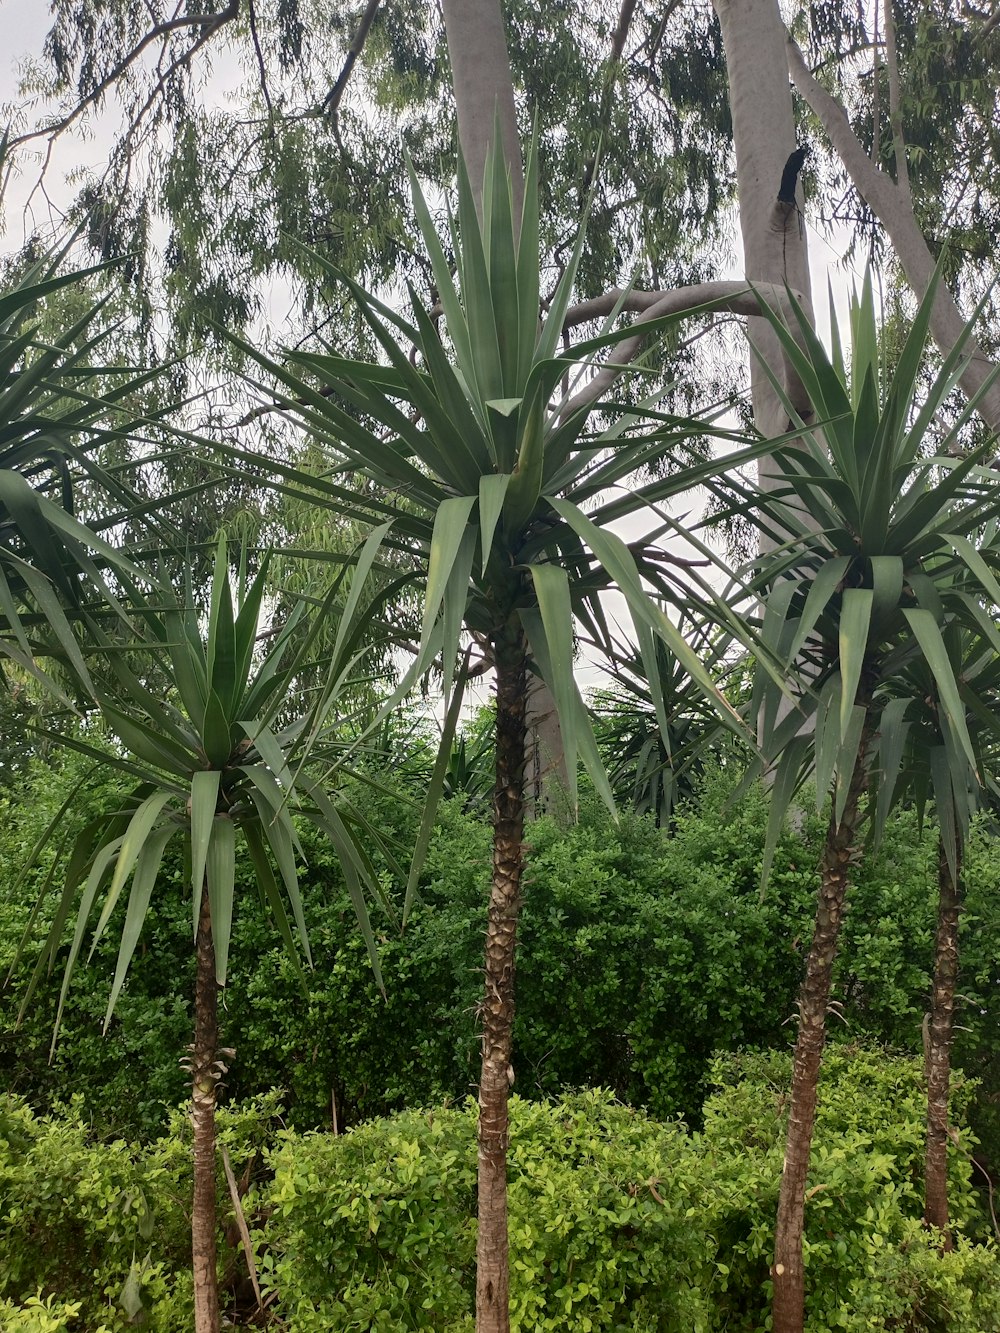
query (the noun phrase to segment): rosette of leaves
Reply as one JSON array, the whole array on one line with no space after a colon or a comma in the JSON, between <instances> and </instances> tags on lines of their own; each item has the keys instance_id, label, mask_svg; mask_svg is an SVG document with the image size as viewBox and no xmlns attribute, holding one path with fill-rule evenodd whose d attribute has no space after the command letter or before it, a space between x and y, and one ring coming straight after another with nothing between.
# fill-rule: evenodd
<instances>
[{"instance_id":1,"label":"rosette of leaves","mask_svg":"<svg viewBox=\"0 0 1000 1333\"><path fill-rule=\"evenodd\" d=\"M74 686L89 690L90 678L84 654L71 626L83 604L106 598L108 591L102 568L129 565L118 549L75 516L77 490L85 484L92 503L99 502L106 509L97 529L113 524L140 504L117 468L101 464L103 447L130 437L137 428L133 403L157 373L103 364L110 329L99 321L105 302L84 300L83 309L54 335L45 331L55 316L44 307L68 295L79 312L78 289L107 266L60 274L61 252L38 259L0 290L0 653L24 673L39 681L49 693L65 699L62 688L39 664L39 657L57 661Z\"/></svg>"},{"instance_id":2,"label":"rosette of leaves","mask_svg":"<svg viewBox=\"0 0 1000 1333\"><path fill-rule=\"evenodd\" d=\"M891 696L908 692L902 681L920 678L934 687L936 790L964 794L981 771L967 717L974 686L948 641L967 631L998 652L996 550L978 550L984 532L994 534L1000 499L995 473L981 466L993 442L963 456L958 444L977 403L973 399L949 426L943 410L964 366L961 342L945 360L918 401L934 284L921 304L897 360L890 366L881 353L870 278L852 308L850 365L846 364L835 320L829 356L802 314L796 309L802 348L776 317L772 322L811 399L820 428L804 426L786 401L791 418L802 426L797 446L779 449L782 487L773 503L762 504L759 520L774 547L760 562L765 608L760 637L791 676L804 665L810 688L783 718L773 676L760 672L753 701L764 758L773 764L772 806L764 871L790 805L805 778L814 777L819 801L832 792L833 808L821 863L816 928L800 996L794 1081L774 1259L774 1327L783 1331L801 1327L803 1293L802 1220L816 1090L833 966L851 866L861 854L863 821L869 815L876 835L889 807L910 704ZM874 774L883 788L883 799L863 800Z\"/></svg>"},{"instance_id":3,"label":"rosette of leaves","mask_svg":"<svg viewBox=\"0 0 1000 1333\"><path fill-rule=\"evenodd\" d=\"M192 932L197 958L191 1067L194 1155L193 1253L197 1333L219 1329L219 1307L216 1275L215 1130L216 1088L227 1058L219 1043L218 992L225 984L235 897L237 844L243 842L255 872L256 888L298 972L312 960L295 864L301 852L292 813L311 822L334 849L380 982L378 959L364 894L380 890L358 832L368 830L363 815L330 786L338 760L336 747L324 746L322 776L313 763L326 721L355 674L376 603L358 615L364 585L382 538L375 532L344 579L351 580L329 661L311 703L302 683L317 680L309 654L319 617L310 629L302 602L280 627L258 632L267 594L267 558L251 580L242 561L234 602L225 540L220 540L207 612L200 609L190 589L173 609L132 606L136 636L127 646L109 644L96 624L90 627L104 659L104 674L95 687L102 718L121 746L119 756L91 749L94 758L136 778L136 785L121 804L84 828L72 849L62 896L32 983L55 962L68 918L75 917L56 1021L58 1027L77 960L95 913L91 953L110 925L120 919L121 938L105 1021L109 1023L158 888L164 853L173 843L182 842L192 908ZM151 692L142 672L173 685L167 697ZM66 742L88 751L85 741Z\"/></svg>"}]
</instances>

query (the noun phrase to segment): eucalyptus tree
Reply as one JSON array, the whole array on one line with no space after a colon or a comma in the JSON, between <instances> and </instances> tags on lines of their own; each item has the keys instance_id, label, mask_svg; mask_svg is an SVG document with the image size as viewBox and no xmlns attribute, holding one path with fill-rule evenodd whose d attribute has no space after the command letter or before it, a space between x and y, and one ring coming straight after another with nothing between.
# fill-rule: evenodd
<instances>
[{"instance_id":1,"label":"eucalyptus tree","mask_svg":"<svg viewBox=\"0 0 1000 1333\"><path fill-rule=\"evenodd\" d=\"M940 704L944 756L956 793L977 765L955 668L945 644L952 627L972 618L987 634L997 583L974 549L975 535L1000 512L1000 492L974 455L961 461L947 455L949 436L937 456L923 452L943 405L963 370L961 346L946 359L919 405L915 400L933 298L928 292L893 368L880 359L870 283L853 311L850 372L845 366L836 329L831 358L800 316L808 353L801 353L778 320L774 325L815 405L822 432L803 427L798 447L781 451L783 489L761 518L776 549L762 560L762 583L767 595L761 638L790 667L805 651L811 659L812 683L797 709L779 721L779 697L771 679L761 673L755 697L766 756L775 763L765 868L793 796L807 775L814 775L819 800L832 792L832 809L820 866L816 922L799 997L793 1080L772 1267L775 1333L802 1333L804 1314L803 1227L810 1148L833 967L851 870L861 853L865 817L878 829L885 808L863 800L873 769L884 765L883 753L899 743L900 715L887 696L904 673L920 669L933 678ZM974 399L951 429L957 435L976 408ZM802 731L805 716L813 718L814 730Z\"/></svg>"},{"instance_id":2,"label":"eucalyptus tree","mask_svg":"<svg viewBox=\"0 0 1000 1333\"><path fill-rule=\"evenodd\" d=\"M612 13L584 4L454 4L445 9L471 17L446 46L438 10L380 0L335 13L294 0L212 3L179 14L160 0L143 6L55 0L43 51L25 68L22 106L12 108L18 147L28 152L97 119L114 100L124 115L106 172L80 186L91 242L104 255L127 254L147 278L134 284L140 303L153 304L148 278L157 273L168 291L177 344L198 343L207 316L241 324L260 312L259 274L291 270L302 283L304 319L316 323L341 315L324 272L301 242L375 287L402 273L429 286L432 276L413 247L400 144L405 141L423 175L439 184L451 178L457 142L449 96L472 84L491 116L507 82L541 125L543 245L557 263L567 250L591 185L599 222L581 267L581 286L590 297L630 276L654 289L712 276L720 255L728 258L727 211L733 203L733 147L747 272L755 280L786 275L795 290L808 290L798 211L774 231L771 216L782 165L795 146L784 25L804 48L803 70L844 106L834 111L862 155L853 161L804 80L795 79L825 125L819 137L799 108L798 127L813 139L810 221L828 229L846 217L882 253L869 208L843 185L852 176L863 197L862 157L934 248L949 233L960 287L975 286L989 261L998 145L994 129L998 30L987 9L949 0L783 7L770 0L738 5L704 0L627 0ZM164 215L170 234L161 265L150 240L150 219ZM485 39L504 17L511 40L503 60ZM212 92L217 74L238 90L224 101ZM770 398L765 376L755 375L755 388ZM891 246L902 244L890 221Z\"/></svg>"},{"instance_id":3,"label":"eucalyptus tree","mask_svg":"<svg viewBox=\"0 0 1000 1333\"><path fill-rule=\"evenodd\" d=\"M282 388L281 403L330 448L331 468L368 478L372 488L365 501L391 528L384 542L411 550L426 564L426 591L420 644L408 681L440 660L449 722L431 789L432 801L445 778L465 667L454 667L464 631L487 649L495 671L496 703L493 872L487 923L479 1129L479 1196L477 1252L477 1326L485 1331L509 1326L506 1209L506 1161L516 938L524 861L525 696L529 675L540 675L556 699L566 750L570 800L575 802L578 760L582 760L599 791L613 804L590 722L574 680L575 621L598 651L612 646L600 592L614 585L624 595L641 654L655 683L655 643L665 641L730 726L736 720L698 655L647 589L669 606L702 613L739 633L747 628L697 569L705 548L693 563L659 549L657 532L628 544L611 527L715 474L712 460L638 487L634 474L668 455L700 425L626 410L604 431L590 425L606 379L585 380L589 364L620 335L606 333L560 354L564 321L584 240L581 233L541 325L536 166L529 160L522 212L515 216L510 178L497 154L490 151L480 219L468 177L460 170L458 216L451 228L454 274L423 197L414 180L414 204L435 276L447 342L412 288L409 320L343 278L383 355L379 363L350 360L334 353L290 352L290 368L260 358ZM344 499L328 476L315 501L336 506ZM281 476L304 491L313 481L282 467ZM420 848L430 830L426 816L407 896L414 892ZM756 456L752 445L734 454L737 462ZM649 322L651 333L679 316ZM657 718L667 724L661 698L656 694Z\"/></svg>"},{"instance_id":4,"label":"eucalyptus tree","mask_svg":"<svg viewBox=\"0 0 1000 1333\"><path fill-rule=\"evenodd\" d=\"M56 964L68 919L75 918L56 1017L55 1042L79 954L91 925L91 955L114 918L121 921L121 939L105 1017L106 1031L157 893L172 891L162 873L164 853L175 840L183 845L192 910L192 935L196 959L193 1041L190 1050L193 1145L192 1253L195 1333L219 1333L220 1319L216 1253L215 1113L218 1083L234 1053L221 1045L217 998L226 981L236 886L236 847L242 839L253 866L257 891L304 983L303 962L310 963L309 942L297 880L296 856L301 854L292 812L309 820L329 842L346 880L377 976L379 963L363 895L380 889L357 835L364 818L328 788L336 755L324 754L322 777L309 762L326 720L357 667L365 618L354 616L379 543L376 534L360 556L325 675L314 702L302 697L302 672L309 663L310 634L296 645L304 604L281 625L259 633L269 571L266 557L251 580L243 560L234 606L225 541L218 546L209 607L204 617L190 587L173 608L151 609L137 588L129 606L137 630L131 642L111 644L96 623L89 632L103 657L103 672L93 671L101 718L120 746L118 755L93 747L81 736L64 742L131 777L136 784L117 806L89 822L77 837L68 860L63 890L22 1007L28 1004L42 972ZM166 699L147 683L152 662L173 685ZM124 900L124 918L114 915Z\"/></svg>"}]
</instances>

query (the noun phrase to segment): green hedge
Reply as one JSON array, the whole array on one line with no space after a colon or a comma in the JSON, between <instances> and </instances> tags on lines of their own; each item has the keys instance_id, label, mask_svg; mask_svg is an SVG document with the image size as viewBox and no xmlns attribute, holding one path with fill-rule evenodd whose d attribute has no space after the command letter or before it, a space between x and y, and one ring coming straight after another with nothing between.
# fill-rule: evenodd
<instances>
[{"instance_id":1,"label":"green hedge","mask_svg":"<svg viewBox=\"0 0 1000 1333\"><path fill-rule=\"evenodd\" d=\"M697 1123L715 1051L788 1046L794 1001L811 929L816 860L823 821L807 817L800 835L782 839L766 897L757 891L767 800L758 790L730 812L723 782L714 780L668 839L647 821L624 816L618 826L595 804L568 830L546 819L533 826L520 944L515 1058L516 1088L523 1096L556 1095L565 1087L602 1086L663 1118L679 1113ZM245 881L234 928L230 982L222 1006L227 1042L238 1052L226 1085L238 1099L278 1086L284 1089L290 1122L302 1129L330 1124L334 1102L341 1127L413 1105L463 1099L478 1077L477 1021L490 834L483 821L444 803L416 909L404 938L376 914L387 995L377 990L343 885L324 850L307 840L303 884L316 962L306 997ZM48 1053L59 975L42 988L20 1032L12 1023L28 961L0 999L0 1080L41 1106L82 1091L88 1113L108 1132L156 1132L186 1090L178 1060L190 1040L190 911L179 865L169 870L106 1039L100 1030L114 961L113 928L73 985L62 1037L51 1066ZM834 1040L867 1035L917 1053L928 992L934 920L934 835L902 816L891 824L881 855L863 866L852 891L837 982L846 1024L831 1022ZM997 857L985 834L970 848L961 989L968 1002L961 1014L957 1061L983 1080L986 1093L972 1115L990 1157L999 1160L994 1094L1000 1086ZM30 800L8 803L0 828L1 968L9 961L39 881L18 883L16 869L66 790L75 760L36 774ZM398 838L404 860L417 812L404 791L365 795L370 818ZM402 890L383 867L386 889L398 901Z\"/></svg>"},{"instance_id":2,"label":"green hedge","mask_svg":"<svg viewBox=\"0 0 1000 1333\"><path fill-rule=\"evenodd\" d=\"M644 1330L659 1333L756 1333L767 1326L769 1253L780 1173L789 1060L784 1055L748 1055L718 1062L701 1132L658 1121L595 1090L544 1103L513 1099L510 1174L511 1295L514 1327L526 1330ZM296 1333L426 1330L471 1333L474 1295L474 1108L415 1109L341 1135L275 1130L274 1103L259 1103L222 1116L222 1131L238 1176L257 1159L256 1182L244 1201L261 1278L279 1326ZM980 1333L1000 1327L1000 1256L994 1244L970 1240L978 1225L967 1154L975 1144L964 1130L949 1162L957 1249L943 1255L920 1223L923 1121L920 1062L879 1050L844 1047L830 1051L822 1083L806 1219L808 1332ZM3 1327L30 1333L122 1333L137 1320L160 1333L191 1327L186 1214L190 1183L185 1121L176 1119L171 1134L145 1148L96 1140L78 1112L36 1119L16 1098L0 1101L0 1312ZM230 1316L243 1306L243 1260L225 1243L220 1259ZM958 1125L971 1089L959 1080L951 1114Z\"/></svg>"},{"instance_id":3,"label":"green hedge","mask_svg":"<svg viewBox=\"0 0 1000 1333\"><path fill-rule=\"evenodd\" d=\"M63 1328L112 1333L140 1324L154 1333L175 1333L193 1323L193 1292L190 1274L191 1124L186 1111L175 1111L163 1136L147 1146L96 1135L79 1098L51 1115L36 1116L20 1098L0 1095L0 1327L34 1333L60 1333ZM273 1096L220 1112L219 1142L226 1147L237 1176L252 1167L274 1132L277 1101ZM243 1272L234 1250L226 1184L221 1165L218 1176L224 1287L232 1294L241 1289Z\"/></svg>"}]
</instances>

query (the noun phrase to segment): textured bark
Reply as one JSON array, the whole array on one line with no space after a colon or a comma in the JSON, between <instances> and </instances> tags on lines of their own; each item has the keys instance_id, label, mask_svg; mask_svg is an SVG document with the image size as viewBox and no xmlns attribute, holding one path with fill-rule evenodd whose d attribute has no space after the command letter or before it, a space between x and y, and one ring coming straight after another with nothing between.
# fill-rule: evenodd
<instances>
[{"instance_id":1,"label":"textured bark","mask_svg":"<svg viewBox=\"0 0 1000 1333\"><path fill-rule=\"evenodd\" d=\"M517 622L510 623L494 639L497 690L496 771L492 880L486 935L481 1079L479 1090L478 1153L478 1209L476 1323L477 1333L507 1333L509 1326L509 1281L506 1166L508 1141L508 1095L512 1077L511 1055L514 1012L515 951L523 861L523 797L525 740L526 644Z\"/></svg>"},{"instance_id":2,"label":"textured bark","mask_svg":"<svg viewBox=\"0 0 1000 1333\"><path fill-rule=\"evenodd\" d=\"M814 79L797 44L788 37L786 44L788 68L799 92L817 116L858 191L884 227L909 285L920 300L925 295L935 269L935 262L915 218L907 186L905 172L900 173L901 186L871 161L853 132L843 106ZM978 406L980 415L992 431L1000 434L1000 382L983 391L996 367L971 337L963 345L968 360L959 381L969 399L982 393ZM931 308L930 331L941 352L947 355L963 336L966 322L948 288L939 281ZM894 125L896 142L901 144L901 129Z\"/></svg>"},{"instance_id":3,"label":"textured bark","mask_svg":"<svg viewBox=\"0 0 1000 1333\"><path fill-rule=\"evenodd\" d=\"M195 997L195 1032L192 1053L192 1117L194 1129L194 1185L192 1215L192 1250L195 1333L219 1333L220 1325L216 1239L215 1116L218 1075L218 995L215 954L207 884L203 889L196 942L197 962Z\"/></svg>"},{"instance_id":4,"label":"textured bark","mask_svg":"<svg viewBox=\"0 0 1000 1333\"><path fill-rule=\"evenodd\" d=\"M925 1169L925 1222L941 1231L943 1248L950 1251L953 1244L949 1226L949 1209L947 1175L948 1111L950 1084L950 1062L956 992L959 968L958 931L961 902L961 848L956 849L956 873L954 877L942 842L939 846L939 903L935 953L935 965L926 1062L928 1091Z\"/></svg>"},{"instance_id":5,"label":"textured bark","mask_svg":"<svg viewBox=\"0 0 1000 1333\"><path fill-rule=\"evenodd\" d=\"M516 217L520 216L523 193L523 177L512 80L502 12L498 0L443 0L442 4L457 112L460 145L479 210L486 158L499 115L504 158L511 176Z\"/></svg>"},{"instance_id":6,"label":"textured bark","mask_svg":"<svg viewBox=\"0 0 1000 1333\"><path fill-rule=\"evenodd\" d=\"M775 0L713 0L722 31L726 56L736 160L740 221L744 251L744 271L749 282L786 284L800 294L810 315L810 280L804 227L797 206L777 203L783 168L796 143L785 48L786 32ZM747 330L756 352L751 357L751 382L755 421L762 434L771 438L786 432L788 416L764 368L766 364L781 382L783 361L778 339L766 319L751 318ZM766 490L775 488L775 470L767 458L760 462L760 481ZM786 392L796 387L786 382Z\"/></svg>"},{"instance_id":7,"label":"textured bark","mask_svg":"<svg viewBox=\"0 0 1000 1333\"><path fill-rule=\"evenodd\" d=\"M531 820L546 814L559 818L567 813L569 785L565 751L555 699L550 689L538 675L532 675L528 678L525 717L526 726L525 777L525 819Z\"/></svg>"},{"instance_id":8,"label":"textured bark","mask_svg":"<svg viewBox=\"0 0 1000 1333\"><path fill-rule=\"evenodd\" d=\"M804 1316L803 1238L806 1185L817 1101L818 1079L824 1043L833 969L851 868L858 856L858 828L860 799L866 783L869 735L867 728L860 746L840 824L831 817L821 862L819 899L813 937L799 999L798 1030L794 1058L793 1081L775 1237L775 1251L771 1274L773 1281L773 1333L802 1333Z\"/></svg>"}]
</instances>

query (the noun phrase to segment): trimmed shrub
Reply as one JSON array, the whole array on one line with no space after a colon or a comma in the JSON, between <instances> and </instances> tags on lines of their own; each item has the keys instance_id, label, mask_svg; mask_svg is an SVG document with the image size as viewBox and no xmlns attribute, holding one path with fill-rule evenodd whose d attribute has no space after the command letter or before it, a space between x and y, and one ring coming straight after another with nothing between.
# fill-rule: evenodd
<instances>
[{"instance_id":1,"label":"trimmed shrub","mask_svg":"<svg viewBox=\"0 0 1000 1333\"><path fill-rule=\"evenodd\" d=\"M525 1329L634 1330L693 1333L713 1327L706 1293L712 1274L692 1200L704 1195L707 1182L681 1126L657 1124L593 1091L551 1105L512 1098L509 1201L512 1327ZM471 1329L474 1304L475 1107L459 1110L413 1112L358 1128L342 1138L289 1136L271 1159L276 1177L266 1196L270 1217L260 1240L268 1243L267 1280L296 1333L362 1329Z\"/></svg>"},{"instance_id":2,"label":"trimmed shrub","mask_svg":"<svg viewBox=\"0 0 1000 1333\"><path fill-rule=\"evenodd\" d=\"M0 1301L18 1309L0 1327L58 1333L64 1328L118 1333L140 1322L153 1333L174 1333L193 1324L193 1297L190 1267L191 1130L186 1112L175 1112L166 1136L147 1146L96 1138L82 1111L82 1098L55 1114L37 1118L21 1099L0 1095ZM219 1141L226 1146L237 1174L249 1169L270 1135L277 1104L273 1097L220 1113ZM226 1286L238 1285L241 1271L225 1238L231 1222L226 1183L219 1167L220 1251L226 1259Z\"/></svg>"},{"instance_id":3,"label":"trimmed shrub","mask_svg":"<svg viewBox=\"0 0 1000 1333\"><path fill-rule=\"evenodd\" d=\"M805 1242L807 1328L813 1333L829 1330L907 1329L970 1333L1000 1326L1000 1288L983 1279L1000 1284L1000 1257L992 1244L981 1247L962 1237L954 1256L945 1256L922 1225L924 1132L926 1101L921 1062L879 1048L829 1047L824 1056L807 1197ZM716 1306L722 1328L747 1333L766 1327L770 1290L769 1269L785 1139L792 1062L784 1053L755 1053L720 1058L712 1069L718 1087L706 1103L702 1141L718 1195L716 1233L726 1292ZM949 1184L952 1215L957 1232L979 1229L978 1207L971 1184L969 1156L976 1140L962 1129L959 1148L949 1152ZM973 1088L957 1074L952 1104L952 1122L961 1126Z\"/></svg>"},{"instance_id":4,"label":"trimmed shrub","mask_svg":"<svg viewBox=\"0 0 1000 1333\"><path fill-rule=\"evenodd\" d=\"M640 1330L646 1333L757 1333L768 1325L768 1265L780 1172L789 1066L787 1056L753 1054L717 1062L703 1130L691 1135L680 1122L660 1123L598 1091L538 1104L513 1098L510 1173L512 1326L525 1330ZM400 1114L339 1135L275 1131L274 1101L222 1113L222 1134L238 1175L249 1180L263 1150L274 1175L259 1171L244 1204L275 1325L297 1333L427 1330L471 1333L474 1295L475 1114L472 1106ZM1000 1257L995 1246L970 1240L976 1220L966 1154L975 1143L963 1130L950 1164L957 1249L944 1255L920 1223L923 1108L919 1062L874 1049L831 1049L822 1084L806 1216L808 1332L982 1333L1000 1327ZM172 1135L144 1148L95 1140L76 1111L37 1119L16 1098L0 1101L0 1326L25 1333L118 1333L139 1323L157 1333L176 1333L192 1324L187 1209L190 1173L185 1117L177 1116ZM222 1267L228 1317L239 1323L245 1278L224 1203ZM958 1125L971 1087L959 1082L952 1111Z\"/></svg>"}]
</instances>

